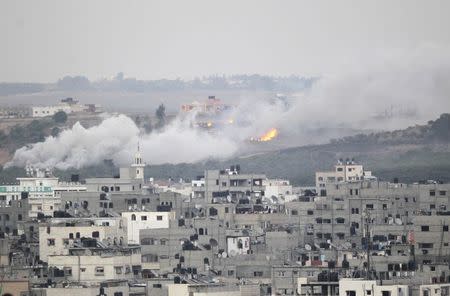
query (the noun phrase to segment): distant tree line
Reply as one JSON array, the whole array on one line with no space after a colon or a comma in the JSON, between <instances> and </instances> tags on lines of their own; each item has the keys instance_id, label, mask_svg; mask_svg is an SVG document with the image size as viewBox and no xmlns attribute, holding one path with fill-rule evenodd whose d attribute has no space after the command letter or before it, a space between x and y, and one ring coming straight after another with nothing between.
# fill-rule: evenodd
<instances>
[{"instance_id":1,"label":"distant tree line","mask_svg":"<svg viewBox=\"0 0 450 296\"><path fill-rule=\"evenodd\" d=\"M332 144L361 144L365 145L384 144L426 144L432 142L450 143L450 114L444 113L437 119L433 121L429 121L426 125L409 127L408 129L366 134L359 134L338 139L333 139L329 142Z\"/></svg>"},{"instance_id":2,"label":"distant tree line","mask_svg":"<svg viewBox=\"0 0 450 296\"><path fill-rule=\"evenodd\" d=\"M261 90L282 92L299 91L309 88L319 78L311 77L304 77L292 75L280 77L255 74L251 75L214 75L196 78L192 80L170 79L148 80L139 80L135 78L126 78L123 73L118 73L114 79L107 79L96 81L90 81L86 76L66 76L60 79L56 83L50 84L28 83L0 83L0 95L4 95L39 92L45 90L84 91L90 90L111 91L147 92L156 91L193 90Z\"/></svg>"}]
</instances>

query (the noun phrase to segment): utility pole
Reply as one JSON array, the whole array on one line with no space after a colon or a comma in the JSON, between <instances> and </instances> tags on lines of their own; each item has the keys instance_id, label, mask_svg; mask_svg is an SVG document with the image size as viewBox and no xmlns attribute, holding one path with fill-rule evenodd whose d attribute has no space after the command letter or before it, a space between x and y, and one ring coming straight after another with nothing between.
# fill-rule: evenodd
<instances>
[{"instance_id":1,"label":"utility pole","mask_svg":"<svg viewBox=\"0 0 450 296\"><path fill-rule=\"evenodd\" d=\"M371 223L371 218L370 213L368 209L365 210L366 217L365 222L365 229L366 249L366 263L367 267L366 278L367 280L371 280L371 272L370 261L371 241L371 237L370 232L369 223Z\"/></svg>"}]
</instances>

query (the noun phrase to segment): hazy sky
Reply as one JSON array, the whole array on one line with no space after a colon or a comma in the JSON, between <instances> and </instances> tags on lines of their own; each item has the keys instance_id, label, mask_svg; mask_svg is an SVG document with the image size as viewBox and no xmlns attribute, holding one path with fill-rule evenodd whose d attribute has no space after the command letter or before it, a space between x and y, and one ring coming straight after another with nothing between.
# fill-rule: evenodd
<instances>
[{"instance_id":1,"label":"hazy sky","mask_svg":"<svg viewBox=\"0 0 450 296\"><path fill-rule=\"evenodd\" d=\"M126 75L143 79L172 78L188 78L211 74L255 73L281 75L297 74L318 75L325 73L337 73L348 64L355 60L369 59L375 55L430 45L444 48L450 46L450 1L324 1L214 1L210 0L200 1L91 1L36 1L0 0L0 81L19 81L52 82L65 75L85 75L92 79L112 76L122 70Z\"/></svg>"}]
</instances>

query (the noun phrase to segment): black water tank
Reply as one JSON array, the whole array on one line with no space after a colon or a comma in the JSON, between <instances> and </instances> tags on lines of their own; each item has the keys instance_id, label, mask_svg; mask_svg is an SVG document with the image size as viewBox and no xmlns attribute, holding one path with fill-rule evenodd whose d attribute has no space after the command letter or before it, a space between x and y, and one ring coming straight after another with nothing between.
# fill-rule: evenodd
<instances>
[{"instance_id":1,"label":"black water tank","mask_svg":"<svg viewBox=\"0 0 450 296\"><path fill-rule=\"evenodd\" d=\"M71 182L79 182L79 175L77 174L72 174L71 177Z\"/></svg>"}]
</instances>

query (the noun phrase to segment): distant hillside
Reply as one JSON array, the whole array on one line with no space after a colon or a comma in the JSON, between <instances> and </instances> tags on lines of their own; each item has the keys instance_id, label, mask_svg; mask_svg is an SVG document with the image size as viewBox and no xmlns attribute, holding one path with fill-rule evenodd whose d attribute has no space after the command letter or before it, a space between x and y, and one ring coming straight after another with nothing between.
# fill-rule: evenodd
<instances>
[{"instance_id":1,"label":"distant hillside","mask_svg":"<svg viewBox=\"0 0 450 296\"><path fill-rule=\"evenodd\" d=\"M205 169L221 169L226 168L233 164L240 164L243 172L260 172L265 173L270 177L277 177L289 179L294 185L314 185L314 173L319 170L329 170L339 158L353 158L364 165L382 180L391 180L397 176L401 181L410 183L415 181L432 179L450 182L450 114L442 114L436 121L429 121L427 125L416 126L401 130L360 135L333 140L329 144L298 147L268 152L247 157L243 156L224 161L211 160L199 163L189 164L179 164L151 165L146 168L146 176L150 177L177 180L181 178L189 180L203 174ZM109 161L102 164L78 170L59 171L55 172L57 176L68 179L72 173L78 173L83 178L94 176L112 176L118 173L118 169ZM11 182L21 170L15 168L0 171L0 182Z\"/></svg>"},{"instance_id":2,"label":"distant hillside","mask_svg":"<svg viewBox=\"0 0 450 296\"><path fill-rule=\"evenodd\" d=\"M332 141L328 144L299 147L270 152L248 157L240 157L225 161L207 161L203 163L151 166L146 169L146 175L158 178L192 178L203 173L205 168L216 169L225 168L232 164L239 163L244 171L251 172L263 172L272 177L278 177L290 179L295 185L310 185L314 183L314 171L330 169L337 159L351 157L362 163L376 175L385 180L392 180L395 176L404 182L414 182L419 180L430 179L450 181L450 114L442 114L437 120L428 122L428 124L390 132L383 132L366 135L362 134Z\"/></svg>"}]
</instances>

